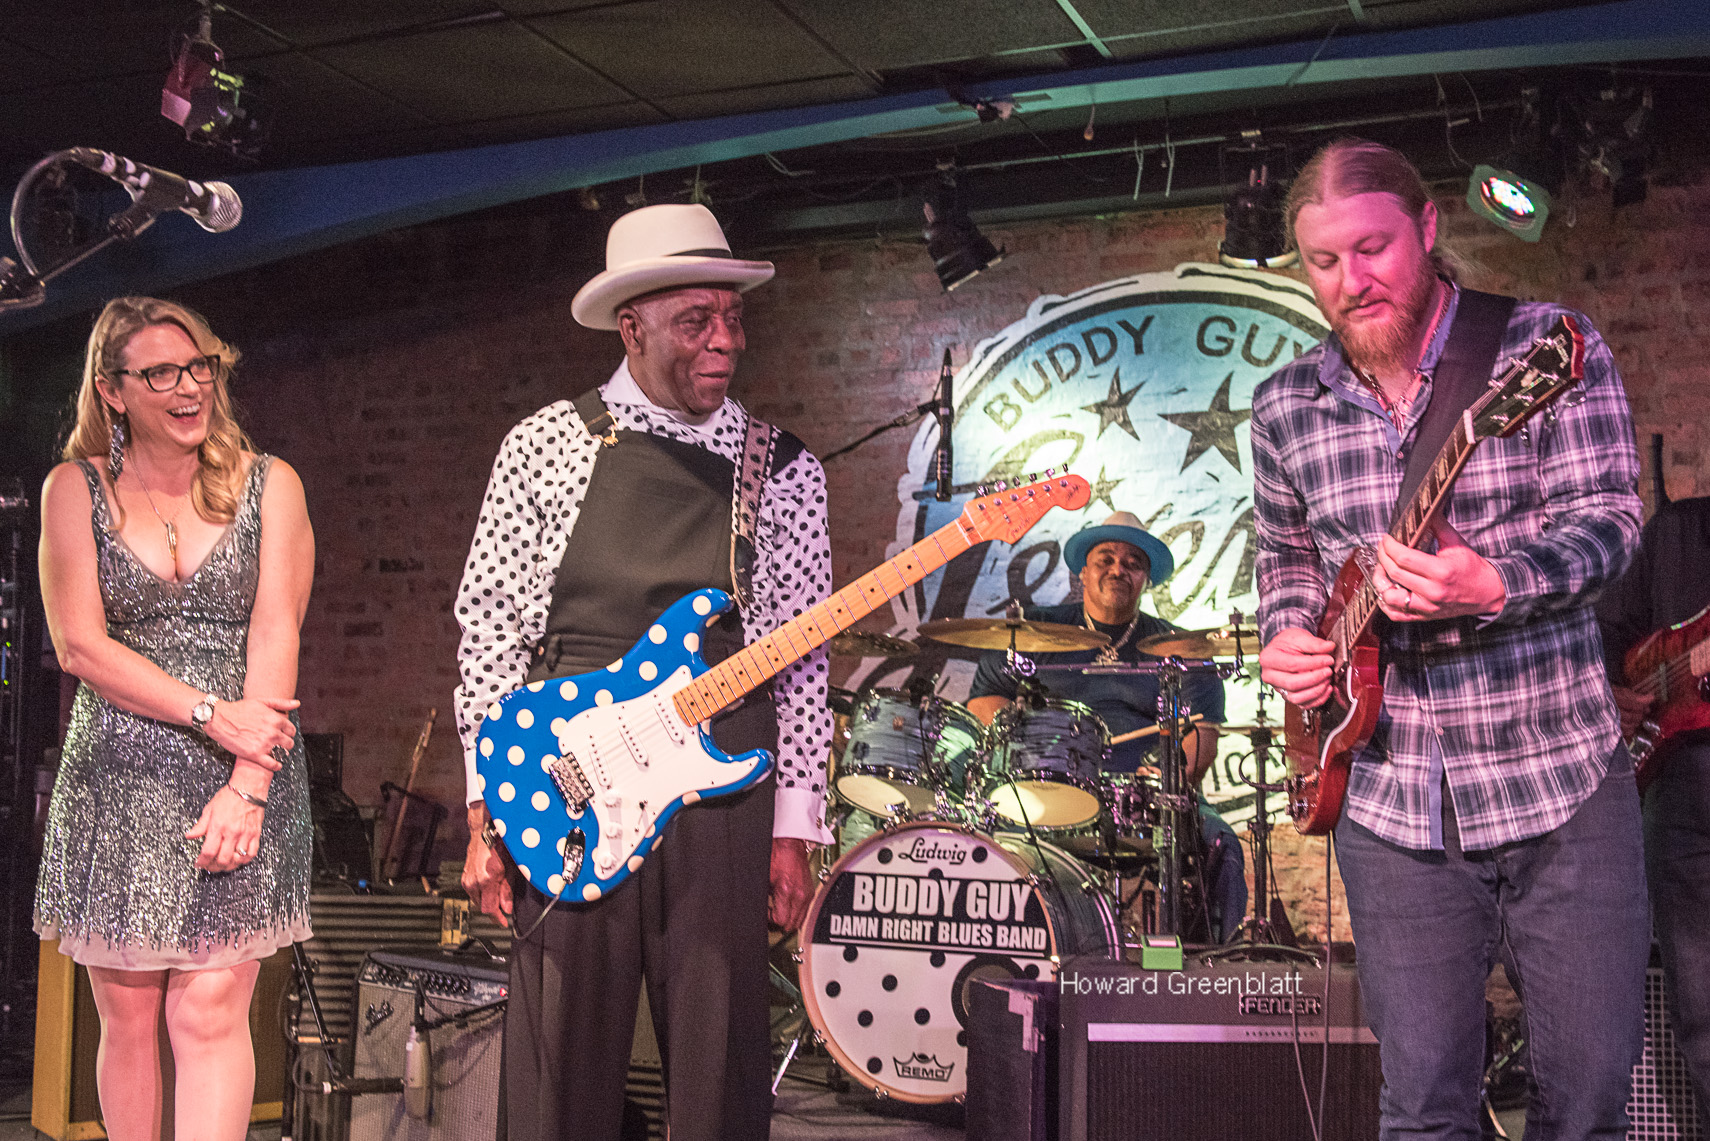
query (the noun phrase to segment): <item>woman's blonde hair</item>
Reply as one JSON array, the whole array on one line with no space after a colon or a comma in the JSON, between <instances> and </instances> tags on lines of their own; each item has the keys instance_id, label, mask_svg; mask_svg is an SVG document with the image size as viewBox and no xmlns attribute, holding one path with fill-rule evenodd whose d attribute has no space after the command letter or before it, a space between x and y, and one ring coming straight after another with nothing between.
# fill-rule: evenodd
<instances>
[{"instance_id":1,"label":"woman's blonde hair","mask_svg":"<svg viewBox=\"0 0 1710 1141\"><path fill-rule=\"evenodd\" d=\"M199 450L200 465L192 483L192 503L199 516L211 522L228 523L236 516L244 454L254 448L236 421L228 389L228 379L240 356L238 350L217 338L200 315L178 303L147 297L122 297L109 302L96 320L88 342L83 377L75 402L76 419L61 455L67 461L109 455L114 423L122 418L101 396L97 382L103 379L116 386L122 383L123 354L131 338L146 327L171 324L181 329L203 355L220 357L212 384L208 432ZM108 483L117 482L109 470Z\"/></svg>"}]
</instances>

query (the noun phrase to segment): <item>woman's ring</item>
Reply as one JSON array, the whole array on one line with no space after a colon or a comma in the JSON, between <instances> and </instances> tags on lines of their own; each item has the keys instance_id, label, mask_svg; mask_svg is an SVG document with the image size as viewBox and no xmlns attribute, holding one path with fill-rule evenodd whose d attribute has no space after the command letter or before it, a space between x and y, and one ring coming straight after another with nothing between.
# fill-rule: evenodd
<instances>
[{"instance_id":1,"label":"woman's ring","mask_svg":"<svg viewBox=\"0 0 1710 1141\"><path fill-rule=\"evenodd\" d=\"M235 849L237 855L246 858L251 854L246 850L240 847Z\"/></svg>"},{"instance_id":2,"label":"woman's ring","mask_svg":"<svg viewBox=\"0 0 1710 1141\"><path fill-rule=\"evenodd\" d=\"M271 750L271 756L283 766L287 762L288 756L285 749L281 746L276 745Z\"/></svg>"}]
</instances>

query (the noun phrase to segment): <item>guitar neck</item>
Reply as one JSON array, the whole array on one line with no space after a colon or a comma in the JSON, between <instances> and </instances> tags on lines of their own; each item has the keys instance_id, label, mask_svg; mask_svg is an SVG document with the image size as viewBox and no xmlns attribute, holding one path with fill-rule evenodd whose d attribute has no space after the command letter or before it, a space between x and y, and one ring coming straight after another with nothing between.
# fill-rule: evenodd
<instances>
[{"instance_id":1,"label":"guitar neck","mask_svg":"<svg viewBox=\"0 0 1710 1141\"><path fill-rule=\"evenodd\" d=\"M1404 510L1398 516L1388 533L1392 538L1410 548L1418 548L1428 537L1431 520L1443 504L1458 477L1480 440L1471 427L1476 406L1463 414ZM1348 651L1365 635L1378 610L1376 590L1368 574L1347 604L1328 637L1337 644L1337 660L1346 660Z\"/></svg>"},{"instance_id":2,"label":"guitar neck","mask_svg":"<svg viewBox=\"0 0 1710 1141\"><path fill-rule=\"evenodd\" d=\"M674 695L674 706L685 723L701 723L767 682L780 671L804 657L980 541L961 517L864 575L818 605L716 665Z\"/></svg>"}]
</instances>

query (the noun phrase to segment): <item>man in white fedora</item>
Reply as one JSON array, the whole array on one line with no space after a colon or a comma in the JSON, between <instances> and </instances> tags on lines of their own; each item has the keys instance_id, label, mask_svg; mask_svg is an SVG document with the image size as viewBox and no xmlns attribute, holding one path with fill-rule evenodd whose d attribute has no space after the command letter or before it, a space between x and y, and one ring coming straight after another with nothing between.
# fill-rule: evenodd
<instances>
[{"instance_id":1,"label":"man in white fedora","mask_svg":"<svg viewBox=\"0 0 1710 1141\"><path fill-rule=\"evenodd\" d=\"M1106 634L1111 642L1102 649L1032 655L1041 665L1122 664L1157 661L1136 648L1148 637L1178 630L1172 623L1139 609L1148 585L1165 582L1174 572L1173 556L1167 545L1145 530L1134 513L1119 510L1097 525L1081 529L1064 544L1064 561L1081 588L1081 597L1058 605L1028 608L1024 616L1031 621L1080 626ZM1092 709L1115 737L1156 724L1159 681L1155 675L1053 671L1039 673L1043 699L1078 703ZM1206 846L1207 936L1220 942L1234 935L1242 920L1247 898L1241 845L1230 826L1201 798L1201 833ZM1184 741L1191 782L1196 789L1216 754L1217 731L1209 726L1224 721L1225 699L1222 681L1209 672L1188 673L1183 686L1186 704L1207 721ZM968 701L969 710L989 725L1004 707L1030 695L1022 694L1018 680L1005 670L1006 654L994 651L982 654ZM1130 774L1153 763L1154 738L1140 738L1114 746L1104 768L1109 773Z\"/></svg>"},{"instance_id":2,"label":"man in white fedora","mask_svg":"<svg viewBox=\"0 0 1710 1141\"><path fill-rule=\"evenodd\" d=\"M658 205L623 215L609 231L606 269L577 292L571 312L580 325L620 333L625 359L599 389L542 408L509 432L494 466L457 600L461 634L458 715L467 762L470 839L463 883L483 910L515 925L505 1049L509 1141L616 1141L624 1124L624 1086L640 989L644 983L665 1065L667 1117L674 1141L743 1141L768 1137L770 1118L767 926L798 927L811 895L808 852L831 839L823 824L824 760L830 739L824 651L815 652L713 723L714 740L728 753L766 746L777 758L774 774L753 788L684 808L637 872L595 903L549 902L504 863L475 779L474 748L482 713L496 697L524 683L600 669L624 654L675 599L703 586L733 590L744 603L703 636L701 653L714 663L825 599L831 580L823 469L795 437L755 421L726 394L744 345L743 292L772 278L772 264L735 258L713 214L700 205ZM739 466L757 492L735 495Z\"/></svg>"}]
</instances>

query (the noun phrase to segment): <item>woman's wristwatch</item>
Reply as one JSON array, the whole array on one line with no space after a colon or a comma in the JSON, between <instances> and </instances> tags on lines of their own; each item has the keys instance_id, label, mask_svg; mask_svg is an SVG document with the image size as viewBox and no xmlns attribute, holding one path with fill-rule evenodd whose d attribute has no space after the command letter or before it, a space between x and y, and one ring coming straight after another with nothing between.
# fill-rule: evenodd
<instances>
[{"instance_id":1,"label":"woman's wristwatch","mask_svg":"<svg viewBox=\"0 0 1710 1141\"><path fill-rule=\"evenodd\" d=\"M202 700L193 707L190 716L191 727L206 732L206 727L214 713L215 707L220 699L214 694L208 693L203 695Z\"/></svg>"}]
</instances>

